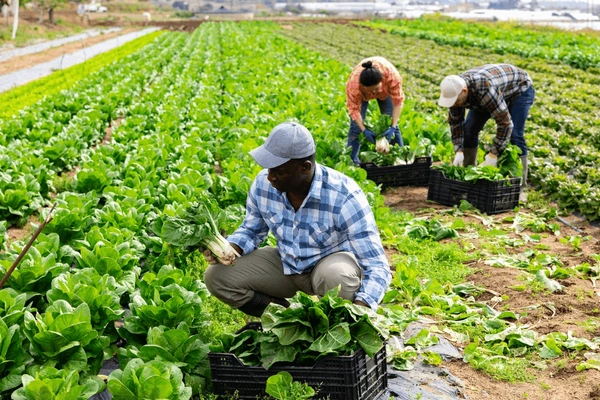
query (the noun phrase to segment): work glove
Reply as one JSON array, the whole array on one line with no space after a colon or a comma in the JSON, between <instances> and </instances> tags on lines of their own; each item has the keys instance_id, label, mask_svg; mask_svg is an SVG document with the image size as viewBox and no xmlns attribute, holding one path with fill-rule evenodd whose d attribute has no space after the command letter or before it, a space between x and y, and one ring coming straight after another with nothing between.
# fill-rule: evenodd
<instances>
[{"instance_id":1,"label":"work glove","mask_svg":"<svg viewBox=\"0 0 600 400\"><path fill-rule=\"evenodd\" d=\"M363 132L364 135L367 140L372 143L375 143L375 133L369 129L365 129Z\"/></svg>"},{"instance_id":2,"label":"work glove","mask_svg":"<svg viewBox=\"0 0 600 400\"><path fill-rule=\"evenodd\" d=\"M483 166L492 166L496 167L497 166L498 158L497 156L491 153L488 153L485 157L485 159L483 163L479 166L485 167Z\"/></svg>"},{"instance_id":3,"label":"work glove","mask_svg":"<svg viewBox=\"0 0 600 400\"><path fill-rule=\"evenodd\" d=\"M398 127L395 127L391 126L384 132L383 136L391 143L393 139L395 136L400 134L400 131Z\"/></svg>"},{"instance_id":4,"label":"work glove","mask_svg":"<svg viewBox=\"0 0 600 400\"><path fill-rule=\"evenodd\" d=\"M455 155L455 157L453 163L454 166L463 166L464 160L464 155L463 151L457 151Z\"/></svg>"}]
</instances>

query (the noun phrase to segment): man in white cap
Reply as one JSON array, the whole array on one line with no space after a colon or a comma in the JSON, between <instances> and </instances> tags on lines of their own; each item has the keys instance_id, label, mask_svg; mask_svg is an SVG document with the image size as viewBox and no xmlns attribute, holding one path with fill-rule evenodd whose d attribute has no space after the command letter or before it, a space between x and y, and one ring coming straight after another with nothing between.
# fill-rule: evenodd
<instances>
[{"instance_id":1,"label":"man in white cap","mask_svg":"<svg viewBox=\"0 0 600 400\"><path fill-rule=\"evenodd\" d=\"M521 158L523 169L521 190L527 185L527 160L528 150L524 136L525 123L536 94L531 79L526 71L509 64L488 64L468 70L460 75L452 75L445 77L441 83L441 93L438 103L441 107L449 107L449 121L455 153L454 165L476 165L479 134L488 120L492 118L496 121L497 133L494 141L481 165L497 165L497 158L506 147L509 141L521 149ZM465 120L465 109L470 110Z\"/></svg>"},{"instance_id":2,"label":"man in white cap","mask_svg":"<svg viewBox=\"0 0 600 400\"><path fill-rule=\"evenodd\" d=\"M260 316L268 305L273 302L286 306L290 304L284 299L292 297L297 291L320 296L340 285L339 295L358 304L376 309L391 280L391 274L371 209L364 193L353 180L337 171L315 163L315 143L309 131L297 122L281 123L273 129L263 145L250 152L255 161L265 169L257 175L248 193L245 219L239 228L226 239L241 256L231 266L219 259L217 264L209 266L205 274L205 282L209 291L222 301L250 315ZM260 247L270 231L277 240L277 247Z\"/></svg>"}]
</instances>

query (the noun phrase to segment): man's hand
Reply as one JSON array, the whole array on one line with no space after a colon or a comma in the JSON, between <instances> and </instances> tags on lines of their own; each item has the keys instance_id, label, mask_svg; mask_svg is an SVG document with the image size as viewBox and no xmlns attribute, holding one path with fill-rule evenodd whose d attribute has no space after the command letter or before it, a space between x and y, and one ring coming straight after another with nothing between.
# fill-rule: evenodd
<instances>
[{"instance_id":1,"label":"man's hand","mask_svg":"<svg viewBox=\"0 0 600 400\"><path fill-rule=\"evenodd\" d=\"M366 139L372 143L375 143L375 138L376 136L374 132L369 129L365 129L363 132L364 135Z\"/></svg>"},{"instance_id":2,"label":"man's hand","mask_svg":"<svg viewBox=\"0 0 600 400\"><path fill-rule=\"evenodd\" d=\"M464 160L464 155L463 151L457 151L455 155L455 157L453 163L454 166L463 166Z\"/></svg>"},{"instance_id":3,"label":"man's hand","mask_svg":"<svg viewBox=\"0 0 600 400\"><path fill-rule=\"evenodd\" d=\"M356 300L355 299L354 304L362 306L369 308L370 308L370 306L364 302L360 300Z\"/></svg>"},{"instance_id":4,"label":"man's hand","mask_svg":"<svg viewBox=\"0 0 600 400\"><path fill-rule=\"evenodd\" d=\"M203 251L203 254L206 260L209 265L219 264L228 265L233 265L236 258L241 256L242 252L243 252L239 246L235 244L229 243L230 247L228 252L226 252L227 256L227 259L221 259L217 257L208 249Z\"/></svg>"},{"instance_id":5,"label":"man's hand","mask_svg":"<svg viewBox=\"0 0 600 400\"><path fill-rule=\"evenodd\" d=\"M497 156L491 153L488 153L485 157L485 159L483 163L479 166L485 167L483 166L492 166L496 167L497 166L498 158Z\"/></svg>"},{"instance_id":6,"label":"man's hand","mask_svg":"<svg viewBox=\"0 0 600 400\"><path fill-rule=\"evenodd\" d=\"M395 127L391 126L384 132L383 136L391 143L394 137L400 133L400 131L398 127Z\"/></svg>"}]
</instances>

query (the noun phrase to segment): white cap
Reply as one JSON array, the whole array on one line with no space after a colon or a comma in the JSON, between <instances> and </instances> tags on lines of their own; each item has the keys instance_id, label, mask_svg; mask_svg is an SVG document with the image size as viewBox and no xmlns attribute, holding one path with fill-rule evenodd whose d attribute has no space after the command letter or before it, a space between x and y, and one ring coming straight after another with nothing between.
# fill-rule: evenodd
<instances>
[{"instance_id":1,"label":"white cap","mask_svg":"<svg viewBox=\"0 0 600 400\"><path fill-rule=\"evenodd\" d=\"M455 75L451 75L444 78L440 85L441 91L440 97L438 101L438 105L445 107L452 107L455 103L459 95L463 88L466 88L466 83L464 79L459 76Z\"/></svg>"}]
</instances>

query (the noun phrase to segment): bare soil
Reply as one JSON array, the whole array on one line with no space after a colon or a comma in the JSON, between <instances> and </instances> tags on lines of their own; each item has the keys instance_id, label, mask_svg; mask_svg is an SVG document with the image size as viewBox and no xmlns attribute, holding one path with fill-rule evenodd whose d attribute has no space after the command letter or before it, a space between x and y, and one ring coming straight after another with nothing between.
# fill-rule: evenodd
<instances>
[{"instance_id":1,"label":"bare soil","mask_svg":"<svg viewBox=\"0 0 600 400\"><path fill-rule=\"evenodd\" d=\"M542 335L552 332L572 332L573 336L591 340L600 336L600 289L590 280L572 278L560 280L565 289L562 293L534 292L528 287L524 292L513 288L525 284L519 278L523 272L513 268L500 268L489 266L479 260L470 265L474 272L466 279L477 285L482 286L507 297L498 307L526 315L519 322ZM581 361L567 354L549 362L546 370L529 370L535 377L534 382L504 382L496 380L484 373L473 369L469 364L459 361L450 362L443 365L464 382L467 394L471 400L493 399L498 400L530 399L551 400L577 400L600 399L600 371L594 370L579 372L574 368ZM596 263L589 255L600 254L600 229L574 216L564 218L569 224L584 232L578 232L566 225L561 225L561 236L557 237L550 233L543 235L541 243L550 249L545 252L557 256L567 268L586 262ZM384 190L385 204L390 208L413 213L418 216L429 215L449 207L426 201L428 188L412 187L401 187ZM560 243L560 238L566 235L592 236L590 240L583 242L580 251L575 251L571 246ZM535 245L531 244L514 249L506 249L511 254L521 253ZM475 217L462 216L466 223L482 222ZM478 300L490 300L492 294L485 292ZM513 213L497 214L498 220ZM473 244L478 247L480 240L474 240ZM590 324L583 324L587 321L595 322Z\"/></svg>"}]
</instances>

